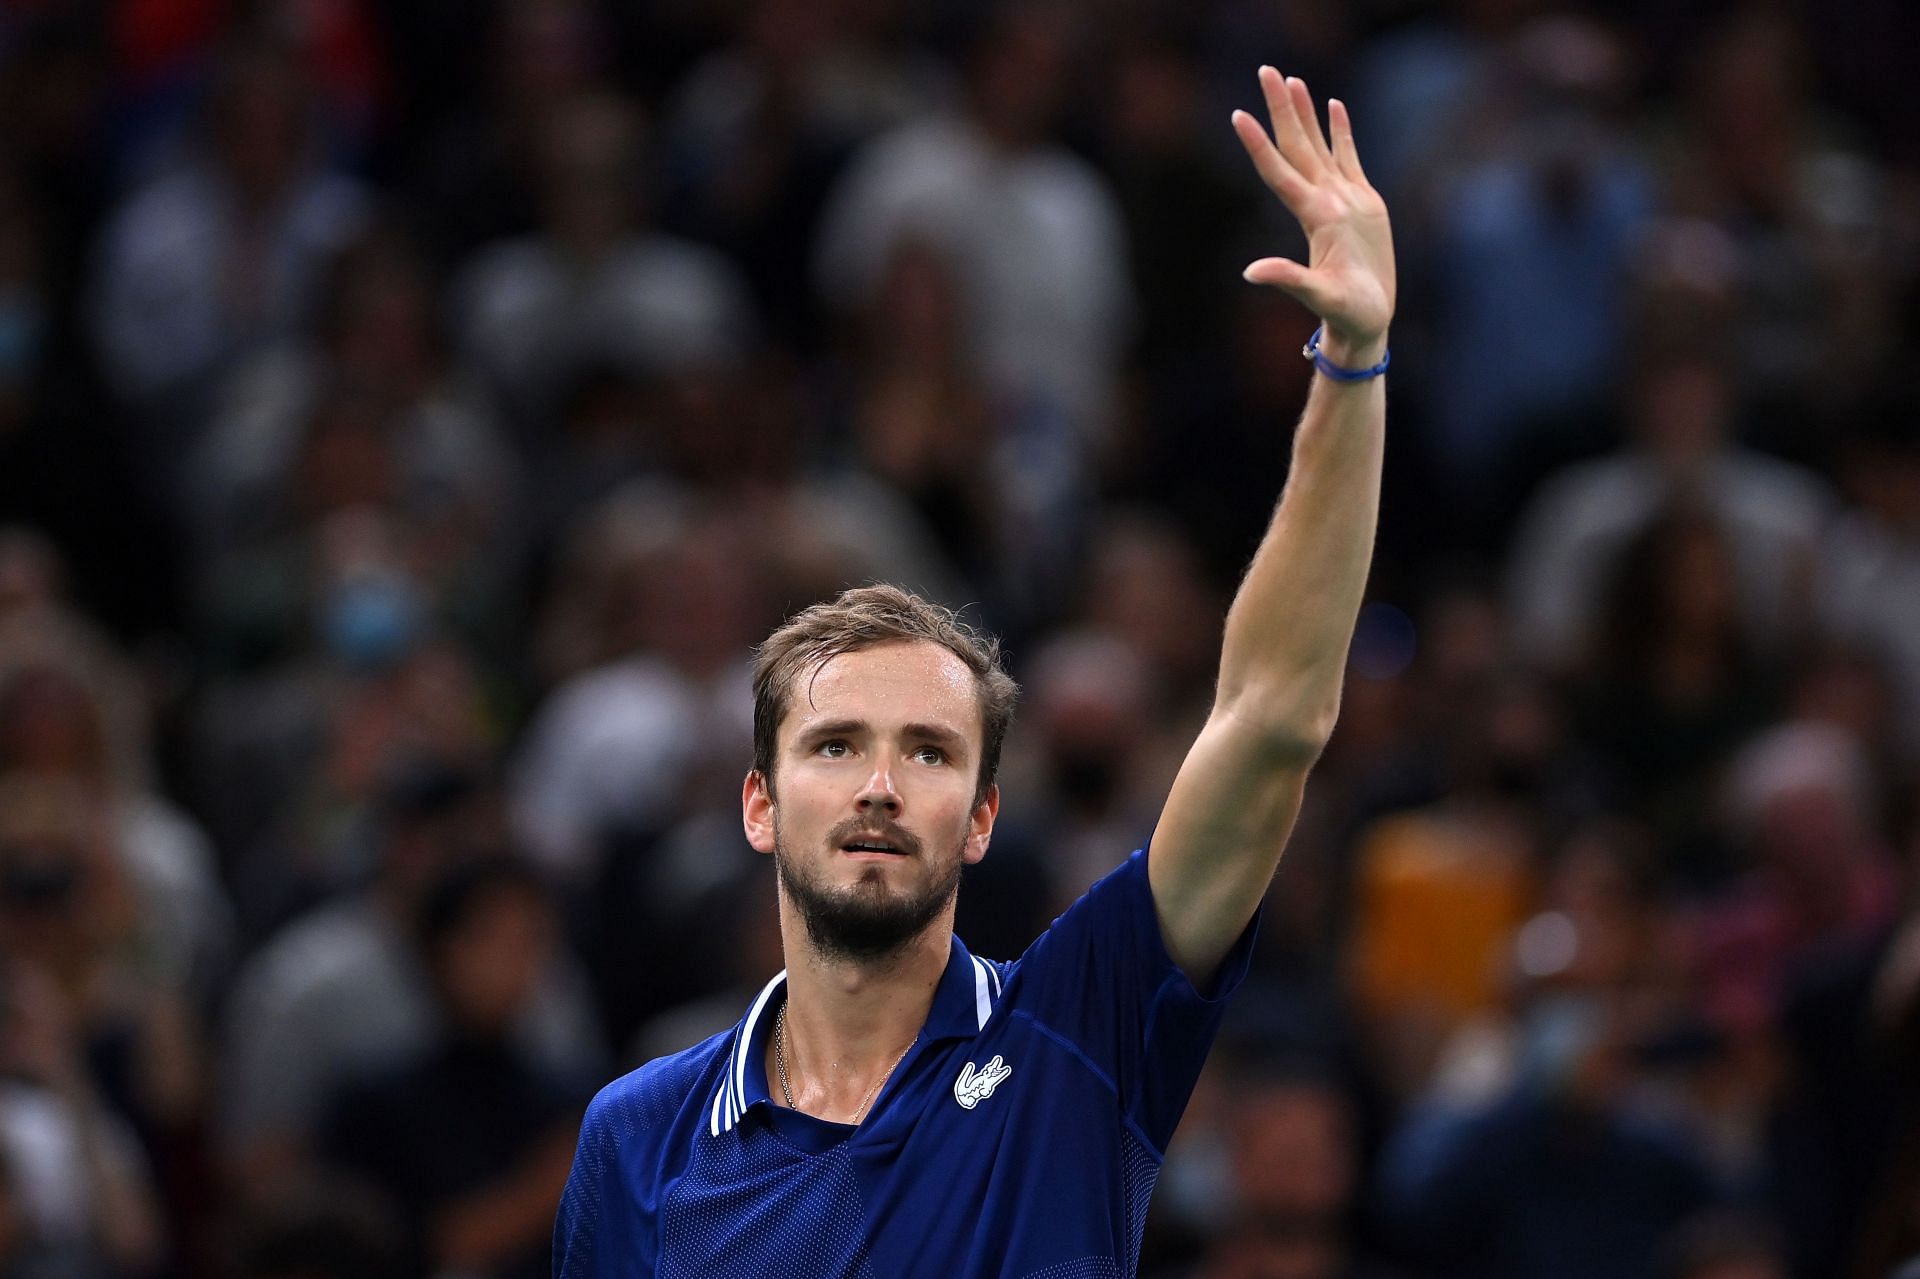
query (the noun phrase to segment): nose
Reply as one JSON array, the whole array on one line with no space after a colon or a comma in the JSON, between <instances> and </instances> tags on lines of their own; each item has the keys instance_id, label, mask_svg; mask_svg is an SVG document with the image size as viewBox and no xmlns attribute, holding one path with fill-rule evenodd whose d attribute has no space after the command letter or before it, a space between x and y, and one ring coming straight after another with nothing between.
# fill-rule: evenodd
<instances>
[{"instance_id":1,"label":"nose","mask_svg":"<svg viewBox=\"0 0 1920 1279\"><path fill-rule=\"evenodd\" d=\"M883 766L874 769L856 802L857 809L864 814L879 809L890 817L897 816L900 810L901 802L892 782L890 770Z\"/></svg>"}]
</instances>

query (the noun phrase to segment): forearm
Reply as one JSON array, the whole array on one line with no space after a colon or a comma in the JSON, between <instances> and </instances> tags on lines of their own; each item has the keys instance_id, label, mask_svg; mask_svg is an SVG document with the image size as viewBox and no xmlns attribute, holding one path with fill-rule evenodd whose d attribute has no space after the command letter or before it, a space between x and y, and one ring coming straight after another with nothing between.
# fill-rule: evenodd
<instances>
[{"instance_id":1,"label":"forearm","mask_svg":"<svg viewBox=\"0 0 1920 1279\"><path fill-rule=\"evenodd\" d=\"M103 1104L89 1086L75 1078L59 1089L75 1123L78 1151L88 1193L90 1215L96 1241L105 1256L117 1267L143 1272L159 1264L164 1248L164 1237L157 1202L142 1173L113 1149Z\"/></svg>"},{"instance_id":2,"label":"forearm","mask_svg":"<svg viewBox=\"0 0 1920 1279\"><path fill-rule=\"evenodd\" d=\"M1384 452L1385 378L1344 384L1316 375L1295 439L1290 473L1279 506L1227 615L1216 707L1282 741L1316 753L1330 732L1337 714L1346 658L1372 555ZM1384 339L1323 343L1323 354L1344 367L1370 367L1384 350Z\"/></svg>"},{"instance_id":3,"label":"forearm","mask_svg":"<svg viewBox=\"0 0 1920 1279\"><path fill-rule=\"evenodd\" d=\"M520 1167L503 1180L463 1198L443 1213L438 1224L436 1250L443 1265L459 1268L486 1269L549 1235L572 1162L576 1135L571 1129L553 1134Z\"/></svg>"},{"instance_id":4,"label":"forearm","mask_svg":"<svg viewBox=\"0 0 1920 1279\"><path fill-rule=\"evenodd\" d=\"M1337 714L1346 658L1372 555L1384 448L1385 387L1380 376L1341 382L1317 375L1295 435L1292 466L1280 503L1227 616L1215 707L1175 780L1155 833L1149 876L1167 948L1190 977L1212 974L1259 905L1297 816L1308 769L1328 740ZM1261 178L1296 217L1307 235L1310 259L1260 258L1242 273L1249 283L1280 288L1306 305L1325 324L1320 354L1338 369L1371 369L1382 361L1397 292L1387 209L1362 172L1345 106L1328 102L1330 141L1322 134L1306 85L1263 66L1259 78L1274 129L1271 136L1244 111L1233 113L1233 126Z\"/></svg>"}]
</instances>

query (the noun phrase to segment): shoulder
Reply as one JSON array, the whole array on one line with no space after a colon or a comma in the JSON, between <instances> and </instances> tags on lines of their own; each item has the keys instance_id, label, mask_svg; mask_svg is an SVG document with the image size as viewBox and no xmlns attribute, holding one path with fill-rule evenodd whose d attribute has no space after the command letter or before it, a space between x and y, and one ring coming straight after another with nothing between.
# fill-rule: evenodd
<instances>
[{"instance_id":1,"label":"shoulder","mask_svg":"<svg viewBox=\"0 0 1920 1279\"><path fill-rule=\"evenodd\" d=\"M1832 490L1812 472L1793 464L1750 449L1732 449L1723 459L1717 476L1727 500L1740 508L1734 514L1749 521L1796 525L1811 530L1823 526L1836 504Z\"/></svg>"},{"instance_id":2,"label":"shoulder","mask_svg":"<svg viewBox=\"0 0 1920 1279\"><path fill-rule=\"evenodd\" d=\"M649 1273L658 1243L656 1215L664 1190L688 1161L701 1114L725 1061L734 1033L731 1029L685 1051L655 1060L601 1087L584 1114L572 1167L555 1219L553 1274L601 1279L617 1274Z\"/></svg>"},{"instance_id":3,"label":"shoulder","mask_svg":"<svg viewBox=\"0 0 1920 1279\"><path fill-rule=\"evenodd\" d=\"M324 905L284 926L242 969L236 983L235 998L237 1002L275 1006L291 1003L334 986L388 952L370 910L356 900ZM251 1010L256 1016L267 1010L255 1005Z\"/></svg>"},{"instance_id":4,"label":"shoulder","mask_svg":"<svg viewBox=\"0 0 1920 1279\"><path fill-rule=\"evenodd\" d=\"M1536 519L1551 522L1575 519L1591 522L1608 519L1623 523L1659 499L1661 475L1641 457L1632 454L1594 459L1569 465L1542 483L1537 498L1529 505Z\"/></svg>"},{"instance_id":5,"label":"shoulder","mask_svg":"<svg viewBox=\"0 0 1920 1279\"><path fill-rule=\"evenodd\" d=\"M458 272L452 288L466 306L483 309L482 316L469 317L469 321L517 315L519 309L543 303L562 290L562 269L549 248L539 237L530 235L503 240L479 249Z\"/></svg>"},{"instance_id":6,"label":"shoulder","mask_svg":"<svg viewBox=\"0 0 1920 1279\"><path fill-rule=\"evenodd\" d=\"M649 714L665 720L690 707L693 701L685 680L661 662L649 657L634 657L612 662L580 673L559 687L540 711L541 721L583 720L596 716L607 717L614 709L624 714Z\"/></svg>"},{"instance_id":7,"label":"shoulder","mask_svg":"<svg viewBox=\"0 0 1920 1279\"><path fill-rule=\"evenodd\" d=\"M650 1134L664 1134L685 1117L700 1115L726 1059L736 1031L730 1028L680 1052L657 1058L603 1086L589 1106L584 1125L587 1133L617 1142Z\"/></svg>"},{"instance_id":8,"label":"shoulder","mask_svg":"<svg viewBox=\"0 0 1920 1279\"><path fill-rule=\"evenodd\" d=\"M137 878L155 888L218 893L212 850L203 831L186 814L158 796L143 792L136 794L121 812L119 823L122 850Z\"/></svg>"},{"instance_id":9,"label":"shoulder","mask_svg":"<svg viewBox=\"0 0 1920 1279\"><path fill-rule=\"evenodd\" d=\"M610 263L610 273L618 278L691 291L702 290L722 291L734 289L738 281L738 270L724 252L698 242L663 233L656 233L636 238L628 243Z\"/></svg>"},{"instance_id":10,"label":"shoulder","mask_svg":"<svg viewBox=\"0 0 1920 1279\"><path fill-rule=\"evenodd\" d=\"M1167 948L1148 872L1150 847L1142 847L1088 888L1048 929L1004 975L1011 993L1018 975L1022 986L1031 987L1037 971L1053 974L1044 984L1062 990L1077 1007L1088 1004L1087 996L1097 991L1110 998L1092 1001L1113 1005L1131 998L1148 1016L1168 998L1212 1018L1246 975L1259 919L1258 911L1213 973L1197 983L1179 967Z\"/></svg>"},{"instance_id":11,"label":"shoulder","mask_svg":"<svg viewBox=\"0 0 1920 1279\"><path fill-rule=\"evenodd\" d=\"M1046 197L1086 218L1119 221L1121 216L1110 183L1094 165L1065 147L1055 146L1036 151L1023 158L1020 173L1033 192Z\"/></svg>"},{"instance_id":12,"label":"shoulder","mask_svg":"<svg viewBox=\"0 0 1920 1279\"><path fill-rule=\"evenodd\" d=\"M919 179L974 168L985 161L985 150L976 132L948 114L938 114L899 125L875 137L854 156L852 176L870 181L897 181Z\"/></svg>"},{"instance_id":13,"label":"shoulder","mask_svg":"<svg viewBox=\"0 0 1920 1279\"><path fill-rule=\"evenodd\" d=\"M131 242L126 247L136 247L141 232L191 235L198 223L204 222L207 211L219 202L214 186L199 168L191 166L154 177L135 190L112 216L109 224L114 237Z\"/></svg>"},{"instance_id":14,"label":"shoulder","mask_svg":"<svg viewBox=\"0 0 1920 1279\"><path fill-rule=\"evenodd\" d=\"M877 255L887 246L847 244L848 237L864 239L877 229L890 238L902 219L937 218L947 201L977 197L980 180L990 161L988 152L975 131L952 118L937 116L904 124L874 138L854 154L828 202L823 225L829 247L846 253L862 247Z\"/></svg>"},{"instance_id":15,"label":"shoulder","mask_svg":"<svg viewBox=\"0 0 1920 1279\"><path fill-rule=\"evenodd\" d=\"M547 273L558 270L558 264L548 245L537 235L526 234L501 239L480 247L469 259L463 272L469 279L480 280L503 274L512 275L527 272Z\"/></svg>"},{"instance_id":16,"label":"shoulder","mask_svg":"<svg viewBox=\"0 0 1920 1279\"><path fill-rule=\"evenodd\" d=\"M718 1075L723 1069L733 1032L729 1030L685 1051L653 1061L603 1086L593 1098L583 1116L575 1156L556 1225L561 1237L611 1233L616 1237L637 1226L660 1190L689 1158ZM555 1273L575 1273L572 1268L557 1265Z\"/></svg>"}]
</instances>

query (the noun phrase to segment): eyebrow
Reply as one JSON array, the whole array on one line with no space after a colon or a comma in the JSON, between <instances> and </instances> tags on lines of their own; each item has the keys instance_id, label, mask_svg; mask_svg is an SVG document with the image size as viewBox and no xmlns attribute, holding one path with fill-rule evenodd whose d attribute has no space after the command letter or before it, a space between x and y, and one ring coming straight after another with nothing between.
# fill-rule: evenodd
<instances>
[{"instance_id":1,"label":"eyebrow","mask_svg":"<svg viewBox=\"0 0 1920 1279\"><path fill-rule=\"evenodd\" d=\"M913 722L902 726L903 736L935 743L952 754L965 755L966 741L962 734L944 725L925 722ZM855 735L869 730L868 722L855 719L839 719L811 726L801 731L797 741L814 742L833 737Z\"/></svg>"}]
</instances>

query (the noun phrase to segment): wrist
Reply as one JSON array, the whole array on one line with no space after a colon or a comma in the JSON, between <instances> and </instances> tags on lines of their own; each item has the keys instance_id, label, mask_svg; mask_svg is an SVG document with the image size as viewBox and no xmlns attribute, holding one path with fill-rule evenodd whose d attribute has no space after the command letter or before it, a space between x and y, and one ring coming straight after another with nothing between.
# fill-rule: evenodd
<instances>
[{"instance_id":1,"label":"wrist","mask_svg":"<svg viewBox=\"0 0 1920 1279\"><path fill-rule=\"evenodd\" d=\"M1368 335L1343 333L1329 325L1323 325L1317 351L1328 361L1342 368L1355 370L1370 368L1378 364L1385 358L1389 346L1386 332Z\"/></svg>"}]
</instances>

